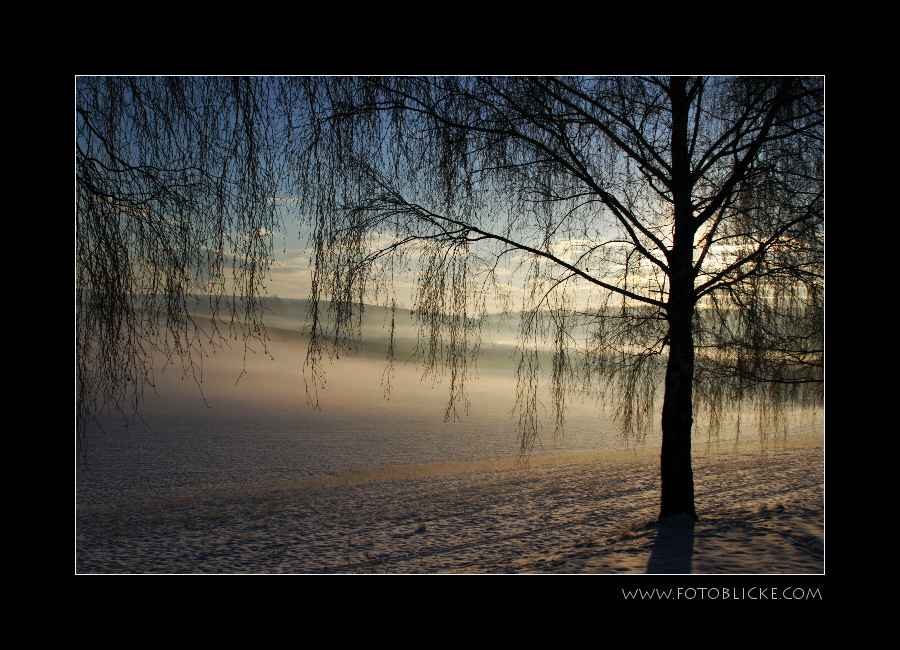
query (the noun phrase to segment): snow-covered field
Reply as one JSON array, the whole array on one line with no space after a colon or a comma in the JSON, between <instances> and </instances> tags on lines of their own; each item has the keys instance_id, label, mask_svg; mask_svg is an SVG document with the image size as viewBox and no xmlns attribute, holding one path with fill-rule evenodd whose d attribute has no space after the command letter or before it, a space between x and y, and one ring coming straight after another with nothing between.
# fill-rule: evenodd
<instances>
[{"instance_id":1,"label":"snow-covered field","mask_svg":"<svg viewBox=\"0 0 900 650\"><path fill-rule=\"evenodd\" d=\"M695 463L698 508L702 520L692 526L660 528L653 522L658 508L658 460L647 452L592 454L536 459L526 468L502 461L393 466L332 473L314 478L175 491L163 489L126 495L89 490L80 495L76 544L76 570L81 573L601 573L812 574L824 572L823 449L813 444L764 452L754 449L700 456Z\"/></svg>"}]
</instances>

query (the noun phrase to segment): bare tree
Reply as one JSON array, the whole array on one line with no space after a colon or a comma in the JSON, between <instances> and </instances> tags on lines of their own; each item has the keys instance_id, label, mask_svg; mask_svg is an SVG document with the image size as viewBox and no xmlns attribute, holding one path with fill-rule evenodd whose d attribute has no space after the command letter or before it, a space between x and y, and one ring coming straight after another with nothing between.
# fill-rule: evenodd
<instances>
[{"instance_id":1,"label":"bare tree","mask_svg":"<svg viewBox=\"0 0 900 650\"><path fill-rule=\"evenodd\" d=\"M658 389L662 388L661 517L684 513L696 518L691 458L693 418L702 410L715 425L727 409L750 405L765 415L779 414L785 404L820 402L823 374L823 110L822 78L348 78L299 80L308 103L298 160L316 160L318 165L304 165L298 188L312 216L315 269L311 306L312 340L308 359L316 377L321 357L357 332L364 299L386 293L393 277L412 266L418 272L415 311L420 327L420 357L429 369L451 373L448 418L466 401L466 379L479 353L481 324L493 296L506 308L521 298L517 402L524 449L529 449L539 428L539 405L546 394L559 428L563 425L567 396L583 391L613 404L627 431L640 433L653 422Z\"/></svg>"},{"instance_id":2,"label":"bare tree","mask_svg":"<svg viewBox=\"0 0 900 650\"><path fill-rule=\"evenodd\" d=\"M701 412L714 424L729 410L749 406L771 416L787 405L821 402L823 372L824 124L822 78L466 78L343 78L268 79L84 79L78 86L77 223L79 387L88 413L109 401L117 405L153 378L148 352L157 347L191 371L209 338L197 337L184 302L195 290L210 294L214 312L226 297L234 335L266 337L257 311L278 218L277 196L291 196L311 234L314 273L309 312L311 393L322 379L322 359L358 338L366 302L397 303L392 288L398 278L415 274L414 312L419 326L419 358L428 371L450 375L447 418L466 406L467 384L479 355L483 318L493 309L520 311L517 406L523 450L529 451L541 426L541 405L546 399L561 430L568 398L585 393L613 406L626 431L639 435L654 423L662 390L661 517L683 513L696 517L691 460L691 426Z\"/></svg>"}]
</instances>

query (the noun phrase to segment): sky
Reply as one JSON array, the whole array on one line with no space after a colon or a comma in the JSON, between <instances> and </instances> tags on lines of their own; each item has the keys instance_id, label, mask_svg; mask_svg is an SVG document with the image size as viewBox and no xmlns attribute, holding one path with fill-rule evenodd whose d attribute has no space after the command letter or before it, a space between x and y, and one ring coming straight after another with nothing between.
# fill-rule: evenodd
<instances>
[{"instance_id":1,"label":"sky","mask_svg":"<svg viewBox=\"0 0 900 650\"><path fill-rule=\"evenodd\" d=\"M295 222L293 232L288 223L286 231L275 235L274 242L275 259L276 263L271 266L271 280L266 285L269 296L275 296L286 299L303 299L308 298L311 284L311 274L309 250L306 245L306 241L301 239L298 232L299 228Z\"/></svg>"}]
</instances>

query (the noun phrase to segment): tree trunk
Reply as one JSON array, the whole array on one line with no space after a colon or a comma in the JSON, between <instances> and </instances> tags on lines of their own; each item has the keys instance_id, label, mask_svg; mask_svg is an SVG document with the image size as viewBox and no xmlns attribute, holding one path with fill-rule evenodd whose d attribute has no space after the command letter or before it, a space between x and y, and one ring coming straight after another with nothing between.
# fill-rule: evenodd
<instances>
[{"instance_id":1,"label":"tree trunk","mask_svg":"<svg viewBox=\"0 0 900 650\"><path fill-rule=\"evenodd\" d=\"M691 164L688 146L688 127L689 103L686 78L677 77L672 80L670 95L672 106L672 174L671 187L673 199L673 244L668 256L670 289L667 306L669 355L665 381L665 391L662 416L661 485L661 518L685 513L694 519L698 518L695 509L691 449L694 354L692 324L695 297L693 258L694 235Z\"/></svg>"},{"instance_id":2,"label":"tree trunk","mask_svg":"<svg viewBox=\"0 0 900 650\"><path fill-rule=\"evenodd\" d=\"M691 326L692 306L678 308L670 302L669 357L665 381L665 391L662 415L661 488L661 518L685 513L694 519L698 519L694 502L694 489L691 457L692 405L694 354Z\"/></svg>"}]
</instances>

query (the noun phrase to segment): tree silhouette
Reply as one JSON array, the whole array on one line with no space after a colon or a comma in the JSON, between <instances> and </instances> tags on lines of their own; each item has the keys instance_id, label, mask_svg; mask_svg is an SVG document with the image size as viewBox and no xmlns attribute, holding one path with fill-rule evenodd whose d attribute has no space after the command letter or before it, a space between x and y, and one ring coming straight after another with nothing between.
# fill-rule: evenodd
<instances>
[{"instance_id":1,"label":"tree silhouette","mask_svg":"<svg viewBox=\"0 0 900 650\"><path fill-rule=\"evenodd\" d=\"M541 398L546 394L561 428L568 395L584 391L612 401L627 430L640 433L651 423L658 387L662 387L661 517L684 513L696 518L691 461L691 433L694 414L704 408L715 425L726 409L746 403L771 416L786 404L820 400L823 353L823 91L821 78L463 78L309 79L304 87L313 114L302 158L323 161L300 182L305 197L314 207L315 280L313 285L311 363L315 365L328 343L351 336L364 295L372 295L412 263L418 271L415 310L420 326L421 360L431 369L450 368L449 416L465 398L465 378L477 356L488 294L511 306L512 286L522 289L517 401L524 448L530 447L538 430ZM318 312L318 299L328 300L328 319ZM540 349L549 350L549 367L542 368ZM545 369L549 384L545 393L540 380Z\"/></svg>"},{"instance_id":2,"label":"tree silhouette","mask_svg":"<svg viewBox=\"0 0 900 650\"><path fill-rule=\"evenodd\" d=\"M140 295L142 313L150 310L178 334L168 353L185 358L194 348L186 336L184 298L201 277L222 288L225 244L247 235L254 248L238 248L229 306L248 305L243 336L261 327L254 306L272 249L264 234L274 227L276 195L291 196L311 233L313 260L308 363L313 391L322 378L322 359L358 336L365 302L397 303L391 288L399 277L415 274L414 312L419 326L419 359L429 371L450 374L447 418L466 406L467 380L475 369L485 315L496 308L520 311L517 407L523 449L530 449L539 431L542 401L550 403L557 429L564 426L567 399L582 393L613 405L627 432L641 435L653 422L662 390L661 517L683 513L696 518L691 460L693 418L703 412L715 426L730 408L754 407L762 416L778 417L785 405L821 402L823 368L824 129L822 78L522 78L347 78L88 80L78 98L78 261L86 322L102 322L101 333L79 325L79 357L91 358L92 395L117 395L123 375L110 366L129 354L140 362L143 346L132 336L151 320L138 318L133 296ZM134 386L148 375L126 375Z\"/></svg>"}]
</instances>

